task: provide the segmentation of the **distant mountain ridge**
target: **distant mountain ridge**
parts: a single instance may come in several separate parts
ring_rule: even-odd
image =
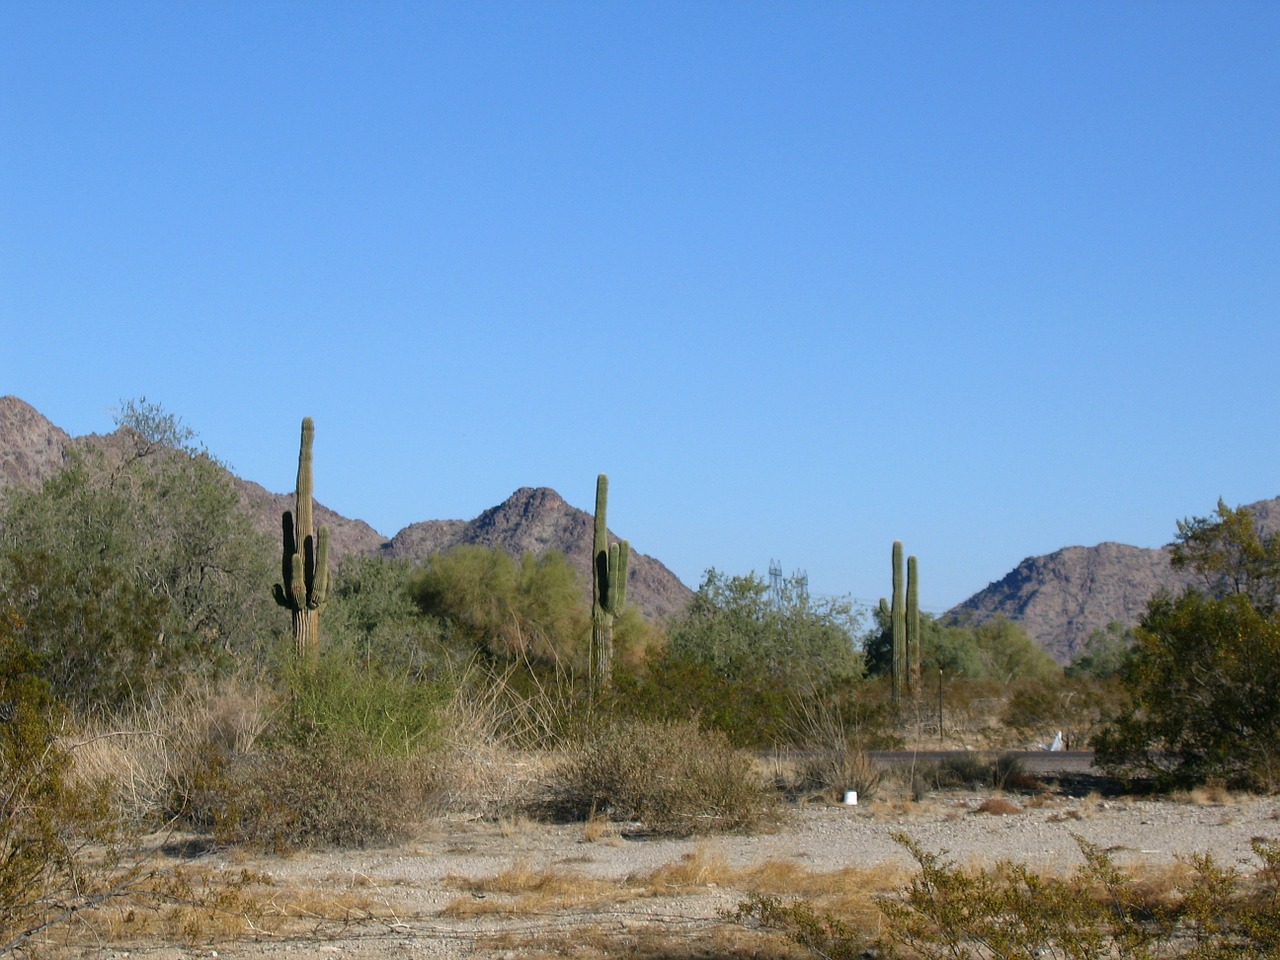
[[[337,561],[351,553],[420,559],[457,545],[470,544],[499,548],[517,557],[528,551],[539,557],[551,550],[563,551],[589,590],[593,526],[592,515],[571,506],[549,488],[523,488],[473,520],[430,520],[412,524],[388,540],[365,521],[347,518],[320,503],[315,504],[316,524],[328,526],[331,556]],[[110,436],[91,435],[73,438],[18,397],[0,396],[0,497],[7,487],[39,484],[59,471],[70,448],[110,443]],[[632,550],[627,597],[649,618],[664,619],[683,609],[694,593],[657,559]],[[239,493],[241,504],[257,528],[278,537],[283,511],[293,509],[293,494],[273,494],[257,483],[229,474]]]
[[[1175,594],[1194,583],[1194,574],[1171,567],[1171,546],[1152,549],[1106,542],[1091,547],[1071,546],[1046,555],[1027,558],[1005,576],[947,612],[948,617],[979,622],[1000,616],[1017,623],[1060,662],[1066,663],[1082,652],[1090,633],[1115,621],[1131,626],[1139,621],[1149,600],[1160,588]],[[1271,534],[1280,530],[1280,497],[1248,504],[1260,533]],[[1212,504],[1198,514],[1212,513]]]
[[[1025,560],[999,580],[953,608],[946,616],[980,621],[1001,615],[1019,624],[1063,664],[1079,653],[1091,632],[1115,620],[1130,626],[1139,620],[1150,597],[1161,588],[1176,592],[1191,582],[1189,574],[1172,569],[1169,547],[1150,549],[1109,542],[1090,547],[1074,546]],[[472,520],[428,520],[408,525],[389,540],[363,521],[350,519],[316,503],[316,522],[329,526],[332,555],[369,554],[420,559],[463,543],[499,547],[517,557],[527,551],[539,556],[552,549],[561,550],[589,585],[592,515],[568,505],[553,489],[525,487]],[[71,445],[109,443],[109,436],[71,437],[18,397],[0,396],[0,497],[6,487],[39,483],[58,472]],[[664,618],[684,608],[693,592],[657,559],[634,552],[629,582],[629,596],[648,617]],[[244,507],[259,528],[278,535],[281,513],[293,507],[293,494],[276,494],[232,474]],[[1280,497],[1248,505],[1263,533],[1280,532]],[[1199,505],[1198,513],[1210,513],[1213,505]]]

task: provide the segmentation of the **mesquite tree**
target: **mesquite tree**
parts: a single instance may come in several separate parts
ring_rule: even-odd
[[[313,517],[312,447],[314,436],[314,424],[309,416],[302,421],[299,461],[295,495],[295,511],[285,511],[282,517],[283,544],[282,557],[282,583],[274,584],[274,594],[277,603],[291,611],[296,655],[302,660],[313,665],[319,658],[319,612],[328,600],[328,530],[322,526],[316,533]]]

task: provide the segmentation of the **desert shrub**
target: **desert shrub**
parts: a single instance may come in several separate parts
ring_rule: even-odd
[[[274,738],[306,748],[318,739],[379,755],[404,756],[431,747],[438,727],[438,715],[447,693],[439,684],[423,682],[406,675],[388,674],[331,656],[314,668],[292,665],[287,675],[289,708],[273,731]]]
[[[902,770],[910,777],[913,795],[919,798],[934,790],[961,789],[993,789],[1020,788],[1035,782],[1025,774],[1020,759],[1012,754],[973,751],[953,753],[940,759],[923,759]]]
[[[616,717],[656,723],[696,722],[705,729],[720,731],[735,746],[760,748],[772,746],[787,739],[791,698],[788,691],[763,672],[726,677],[707,664],[686,660],[668,651],[650,663],[643,675],[618,672],[607,707]]]
[[[37,487],[8,490],[0,509],[0,593],[24,614],[27,643],[42,656],[57,695],[78,710],[112,711],[145,696],[154,683],[177,684],[190,675],[216,673],[265,653],[278,615],[267,591],[275,549],[240,507],[238,490],[221,464],[191,443],[192,435],[178,420],[143,400],[123,404],[116,433],[75,446],[61,471]]]
[[[1053,682],[1026,680],[1017,684],[1009,695],[1000,717],[1000,722],[1022,742],[1044,743],[1058,731],[1063,733],[1068,749],[1080,749],[1126,701],[1124,693],[1115,677],[1095,678],[1085,674],[1077,674]]]
[[[858,700],[850,702],[832,698],[796,701],[792,706],[793,719],[790,742],[796,753],[794,782],[788,784],[789,792],[805,795],[819,794],[832,801],[841,800],[846,790],[855,790],[866,799],[874,797],[884,777],[884,771],[871,760],[868,750],[882,745],[885,716],[874,705]]]
[[[347,555],[332,573],[329,597],[324,613],[324,642],[327,651],[340,650],[350,659],[388,671],[416,675],[430,674],[448,651],[443,646],[445,627],[438,618],[424,614],[410,594],[409,586],[415,571],[414,562],[404,558],[393,559],[381,556]]]
[[[74,774],[77,783],[88,789],[107,788],[115,814],[135,827],[157,827],[171,819],[191,819],[190,807],[207,788],[211,777],[235,756],[250,753],[278,713],[281,702],[280,694],[257,679],[235,676],[218,681],[196,677],[179,690],[160,696],[109,717],[92,716],[84,724],[84,734],[74,752]]]
[[[1263,867],[1251,876],[1218,864],[1208,855],[1193,857],[1167,888],[1146,887],[1119,870],[1107,853],[1077,837],[1085,862],[1067,877],[1048,876],[1007,860],[982,871],[963,868],[899,835],[895,838],[910,851],[920,871],[897,896],[880,901],[885,927],[875,941],[865,927],[802,900],[787,903],[775,897],[754,896],[737,907],[736,920],[781,931],[825,958],[851,958],[877,954],[933,960],[977,960],[989,957],[1059,957],[1074,960],[1146,960],[1157,957],[1193,957],[1202,960],[1275,956],[1280,940],[1280,843],[1257,838],[1252,846]]]
[[[1052,679],[1061,675],[1062,670],[1042,648],[1028,637],[1021,627],[1004,618],[997,618],[976,624],[949,619],[943,620],[921,613],[921,644],[922,672],[926,677],[936,675],[939,670],[951,678],[961,677],[969,680],[994,680],[1004,684],[1020,678]],[[888,674],[892,665],[892,638],[888,616],[883,610],[873,611],[874,623],[863,639],[868,671],[874,675]]]
[[[668,624],[668,650],[673,660],[703,666],[715,675],[728,680],[771,678],[773,686],[790,692],[809,691],[816,685],[863,675],[863,665],[854,641],[859,627],[859,615],[848,598],[816,598],[809,595],[805,581],[799,577],[784,578],[776,587],[755,575],[729,576],[711,568],[687,608]]]
[[[1188,589],[1176,598],[1162,592],[1150,601],[1120,675],[1131,700],[1094,740],[1098,763],[1110,773],[1152,775],[1160,785],[1183,787],[1215,777],[1235,786],[1274,790],[1280,788],[1280,611],[1280,536],[1260,531],[1247,508],[1230,509],[1220,501],[1216,517],[1198,518],[1178,523],[1179,537],[1172,554],[1175,566],[1189,568],[1201,579],[1203,589]]]
[[[1185,787],[1217,777],[1234,786],[1273,790],[1280,787],[1280,619],[1264,617],[1242,593],[1215,599],[1190,590],[1175,600],[1166,596],[1153,598],[1138,630],[1138,639],[1123,677],[1132,702],[1093,741],[1099,765],[1110,772],[1150,775],[1162,786]]]
[[[72,777],[72,752],[64,736],[68,722],[63,710],[32,685],[21,691],[11,689],[4,722],[0,722],[0,955],[21,950],[33,934],[69,920],[79,911],[126,888],[137,872],[121,863],[121,836],[103,790],[86,790]],[[0,624],[0,658],[12,651],[4,626]]]
[[[539,559],[528,553],[518,560],[499,549],[465,544],[429,557],[408,583],[410,595],[424,613],[441,618],[460,639],[499,658],[540,660],[551,662],[574,663],[584,658],[590,630],[589,610],[575,571],[562,553],[551,551]]]
[[[437,789],[435,748],[444,694],[440,687],[397,676],[387,676],[332,658],[311,669],[298,668],[287,675],[287,689],[270,725],[249,744],[233,744],[213,726],[202,741],[205,755],[181,770],[183,779],[174,783],[174,808],[195,828],[210,830],[219,840],[277,850],[317,847],[360,847],[403,840],[423,817]]]
[[[633,721],[615,723],[590,735],[573,749],[557,773],[551,812],[561,817],[583,820],[603,814],[616,821],[639,821],[647,831],[658,834],[685,835],[752,829],[769,822],[776,812],[776,797],[753,770],[751,756],[733,749],[724,733],[703,730],[693,723],[659,723]]]
[[[370,753],[328,738],[318,737],[306,744],[282,742],[263,752],[230,759],[216,772],[203,808],[214,835],[220,842],[243,844],[276,852],[310,848],[358,848],[391,844],[407,839],[430,811],[435,790],[434,769],[429,753],[408,756]]]

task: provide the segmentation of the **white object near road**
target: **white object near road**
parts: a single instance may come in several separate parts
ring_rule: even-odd
[[[1064,750],[1064,744],[1062,732],[1059,730],[1056,734],[1055,738],[1048,744],[1043,747],[1043,749],[1056,752]]]
[[[844,804],[852,806],[857,805],[858,799],[857,791],[850,790],[845,792],[844,797]]]

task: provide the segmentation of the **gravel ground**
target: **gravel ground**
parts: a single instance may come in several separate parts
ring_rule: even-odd
[[[910,856],[891,836],[902,831],[929,851],[945,851],[959,863],[1011,860],[1066,871],[1081,861],[1073,833],[1108,851],[1119,865],[1166,864],[1183,855],[1209,852],[1221,863],[1252,864],[1251,837],[1280,840],[1280,798],[1247,798],[1210,802],[1056,797],[1042,804],[1010,797],[1025,807],[1006,816],[978,812],[987,794],[948,794],[918,804],[884,803],[848,807],[812,804],[790,810],[779,830],[771,834],[684,840],[628,838],[614,834],[588,841],[583,827],[527,823],[437,822],[414,843],[395,849],[315,853],[283,858],[249,858],[232,853],[216,853],[199,859],[201,866],[268,873],[281,888],[358,894],[388,916],[354,925],[321,922],[298,934],[185,948],[152,945],[82,949],[76,955],[103,958],[145,957],[151,960],[336,956],[381,960],[408,957],[521,957],[533,955],[523,945],[539,934],[590,927],[627,931],[655,923],[674,933],[713,926],[718,913],[741,900],[741,892],[711,884],[692,895],[642,898],[530,915],[459,918],[442,913],[447,904],[470,896],[458,878],[483,879],[518,865],[616,880],[643,875],[692,855],[712,855],[735,867],[790,860],[816,872],[891,862],[910,867]],[[510,933],[508,942],[494,945],[493,935]]]

